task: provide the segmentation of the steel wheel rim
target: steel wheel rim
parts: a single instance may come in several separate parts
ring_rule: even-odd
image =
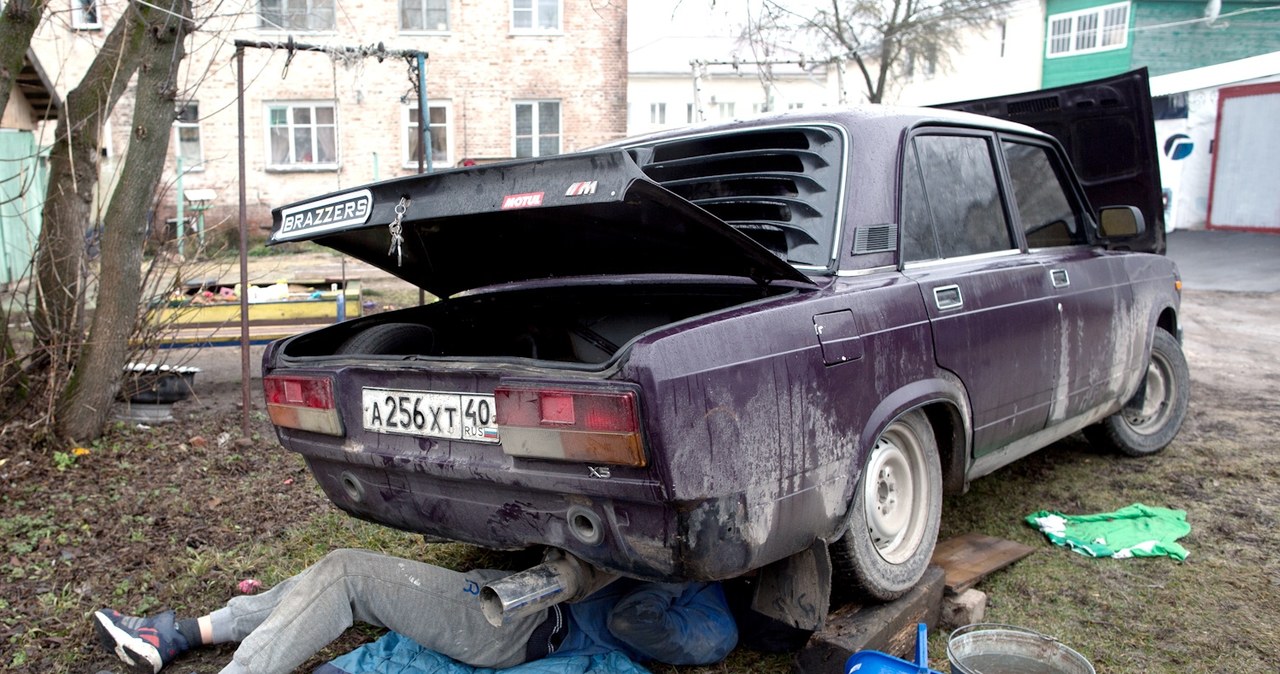
[[[923,449],[918,438],[904,424],[894,423],[875,443],[864,476],[863,504],[869,536],[879,555],[887,562],[894,564],[904,563],[914,555],[922,539],[928,511],[928,491],[924,481],[927,477]]]
[[[1153,434],[1162,428],[1171,412],[1176,394],[1173,372],[1169,361],[1160,353],[1154,351],[1145,376],[1145,394],[1143,404],[1139,407],[1126,406],[1122,413],[1123,420],[1134,432],[1145,435]]]

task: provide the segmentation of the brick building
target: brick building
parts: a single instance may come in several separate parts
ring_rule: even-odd
[[[213,190],[217,195],[205,217],[209,226],[236,221],[238,178],[235,40],[277,43],[295,42],[329,47],[328,53],[250,48],[245,50],[245,136],[249,219],[255,225],[267,225],[272,206],[366,182],[417,173],[417,78],[404,57],[374,58],[377,44],[389,50],[427,51],[425,75],[433,169],[453,167],[466,157],[482,162],[571,151],[623,136],[626,128],[626,2],[583,0],[242,0],[243,4],[195,4],[200,30],[190,38],[175,129],[157,217],[173,217],[178,157],[183,161],[183,190]],[[34,45],[47,63],[64,65],[55,82],[63,93],[76,84],[112,22],[126,6],[118,0],[71,0],[72,10],[46,23]],[[112,141],[104,149],[104,186],[119,165],[131,111],[126,97],[111,120]],[[370,55],[364,58],[342,48],[366,47]]]

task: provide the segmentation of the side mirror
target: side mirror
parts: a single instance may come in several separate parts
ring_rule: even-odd
[[[1100,223],[1099,228],[1100,232],[1104,238],[1127,238],[1139,235],[1145,231],[1145,222],[1142,212],[1133,206],[1108,206],[1100,209],[1099,214]]]

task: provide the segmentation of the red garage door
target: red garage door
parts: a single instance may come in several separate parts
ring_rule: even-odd
[[[1276,189],[1280,168],[1280,93],[1280,82],[1220,89],[1207,225],[1211,229],[1259,230],[1280,232],[1280,189]]]

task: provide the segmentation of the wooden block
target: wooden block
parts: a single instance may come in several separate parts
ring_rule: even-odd
[[[1034,552],[1035,548],[1011,541],[975,533],[970,533],[938,542],[931,563],[944,568],[946,576],[946,591],[951,594],[957,594],[972,587],[985,577],[1022,559]]]
[[[920,583],[900,599],[889,603],[861,606],[854,604],[838,608],[829,615],[825,627],[811,637],[807,645],[797,655],[792,669],[802,674],[844,674],[844,663],[853,653],[863,650],[875,650],[913,661],[918,622],[924,622],[932,628],[938,621],[943,592],[945,574],[940,568],[931,566],[926,571]]]

